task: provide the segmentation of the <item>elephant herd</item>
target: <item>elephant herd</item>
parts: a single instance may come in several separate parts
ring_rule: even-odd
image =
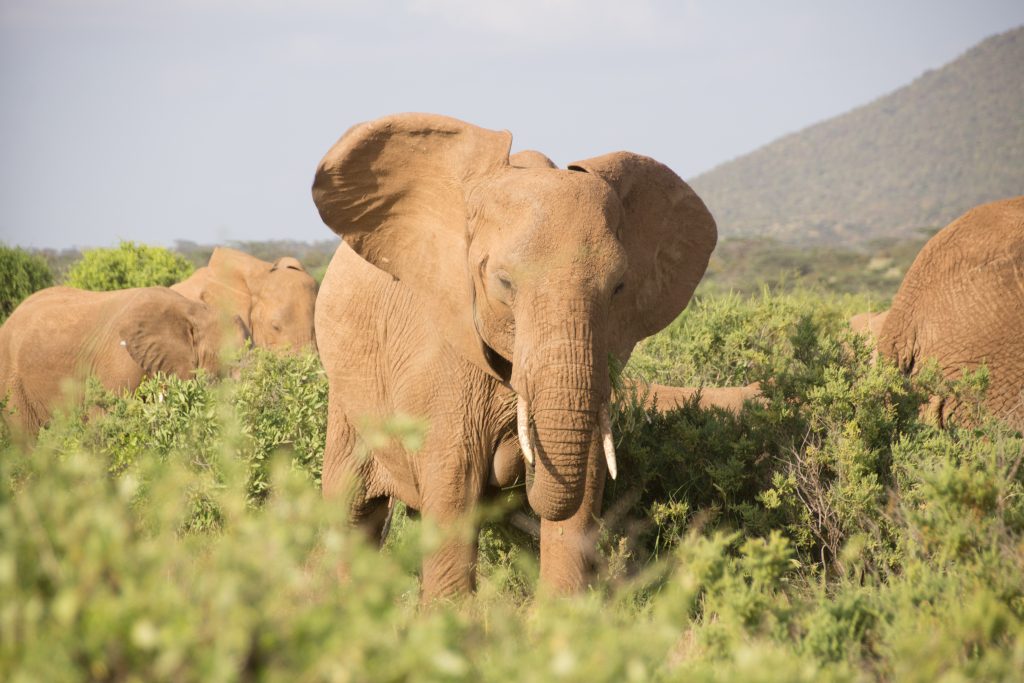
[[[218,374],[220,351],[246,342],[273,348],[314,347],[320,355],[329,383],[327,436],[322,476],[324,496],[347,506],[353,523],[378,540],[394,498],[445,529],[470,521],[479,502],[498,489],[523,481],[529,504],[540,518],[540,579],[554,592],[578,591],[588,583],[605,478],[619,471],[609,415],[611,362],[625,363],[638,341],[663,329],[687,306],[717,242],[716,222],[699,196],[669,168],[649,157],[619,151],[558,167],[538,151],[510,154],[511,135],[437,115],[401,113],[354,126],[329,150],[316,169],[312,195],[323,222],[342,239],[319,289],[297,261],[286,257],[270,264],[229,249],[216,249],[208,265],[176,286],[95,293],[59,287],[38,292],[20,305],[0,330],[0,385],[24,430],[39,429],[66,380],[97,374],[109,389],[131,389],[145,375],[160,371],[188,377],[197,367]],[[949,375],[986,363],[991,371],[990,407],[1020,426],[1024,380],[1024,197],[977,207],[936,235],[916,259],[887,314],[850,321],[877,335],[877,349],[909,375],[932,356]],[[477,534],[452,532],[423,560],[423,600],[473,590]],[[431,427],[415,453],[395,442],[364,456],[359,444],[374,423],[398,413],[423,417]],[[702,404],[736,410],[761,394],[758,385],[702,392]],[[694,389],[654,386],[651,394],[662,409],[690,399]]]
[[[53,287],[36,292],[20,304],[0,328],[0,398],[6,397],[5,416],[16,433],[30,437],[49,421],[55,409],[79,401],[84,380],[93,374],[110,391],[134,390],[145,376],[159,372],[184,378],[191,377],[198,368],[214,376],[223,374],[225,351],[241,348],[248,339],[255,345],[275,349],[298,349],[314,345],[313,315],[317,283],[294,258],[284,257],[271,264],[233,249],[215,248],[208,265],[173,287],[151,287],[102,292],[85,291],[69,287]]]

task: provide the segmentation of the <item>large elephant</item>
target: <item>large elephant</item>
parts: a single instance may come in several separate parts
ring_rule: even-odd
[[[986,402],[989,409],[1019,428],[1024,428],[1024,251],[1024,196],[977,206],[950,224],[928,241],[908,270],[882,327],[878,352],[894,361],[906,373],[915,373],[927,358],[935,358],[946,377],[957,378],[964,369],[975,370],[985,363],[991,373]],[[938,396],[938,417],[941,423],[962,409],[954,400]]]
[[[145,376],[160,372],[184,378],[192,376],[198,367],[214,375],[222,371],[221,354],[225,347],[241,347],[247,333],[240,320],[225,326],[220,316],[207,305],[189,300],[167,288],[156,287],[97,292],[55,286],[35,293],[20,304],[0,328],[0,397],[9,397],[5,413],[15,431],[31,438],[50,418],[54,410],[69,402],[79,400],[83,381],[94,374],[106,388],[117,392],[136,388]]]
[[[230,319],[237,315],[249,329],[255,346],[288,351],[296,351],[306,347],[316,347],[313,320],[317,288],[315,280],[305,270],[299,261],[292,257],[281,257],[272,264],[232,248],[216,247],[207,266],[200,268],[185,281],[172,286],[174,290],[188,298],[210,304]]]
[[[487,130],[441,115],[401,114],[354,126],[330,149],[318,167],[312,193],[324,223],[344,238],[325,275],[316,306],[317,342],[329,380],[329,412],[323,479],[324,495],[353,494],[352,517],[377,539],[391,495],[444,527],[465,519],[490,486],[505,486],[527,459],[527,500],[541,518],[541,578],[555,591],[578,590],[586,584],[592,553],[594,516],[599,513],[606,471],[615,477],[616,465],[608,408],[610,394],[609,357],[625,362],[637,341],[667,326],[687,304],[706,267],[717,238],[716,223],[700,198],[671,169],[647,157],[621,151],[575,163],[565,170],[551,168],[536,155],[509,163],[510,133]],[[423,599],[473,589],[476,535],[453,537],[423,561]],[[411,453],[396,444],[361,458],[355,446],[361,426],[397,412],[427,418],[430,428],[420,452]]]

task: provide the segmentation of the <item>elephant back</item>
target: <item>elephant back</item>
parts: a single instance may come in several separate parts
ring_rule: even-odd
[[[979,206],[964,214],[929,240],[908,271],[883,326],[879,342],[879,352],[895,361],[904,372],[914,373],[928,357],[937,360],[945,376],[957,378],[964,369],[973,370],[987,365],[991,375],[987,406],[1017,423],[1024,422],[1024,411],[1018,406],[1024,384],[1024,196]],[[943,415],[956,412],[956,406],[948,405]]]

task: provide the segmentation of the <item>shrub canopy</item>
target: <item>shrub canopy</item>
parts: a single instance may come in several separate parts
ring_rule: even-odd
[[[84,251],[81,259],[70,268],[65,283],[70,286],[95,291],[107,291],[130,288],[156,286],[170,286],[187,278],[194,269],[191,263],[183,256],[165,248],[135,243],[131,241],[122,241],[117,248],[97,248]]]
[[[910,381],[883,360],[873,365],[865,341],[845,329],[848,299],[766,292],[750,299],[716,298],[694,306],[660,336],[645,343],[625,373],[642,377],[690,377],[707,384],[761,380],[766,400],[735,415],[692,403],[663,414],[645,411],[638,396],[623,391],[612,411],[621,475],[606,487],[596,583],[586,595],[552,602],[537,592],[537,539],[500,518],[530,515],[515,487],[483,510],[478,594],[424,608],[418,606],[416,572],[423,557],[449,532],[398,510],[383,553],[346,525],[344,504],[323,500],[318,485],[326,428],[327,381],[315,356],[278,357],[258,349],[242,360],[236,380],[150,378],[133,395],[113,396],[94,383],[86,406],[53,422],[29,454],[10,447],[0,460],[0,680],[460,680],[713,681],[1015,681],[1024,666],[1024,438],[981,412],[972,426],[939,429],[920,417],[916,406],[930,394],[951,389],[983,409],[984,373],[947,388],[932,370]],[[368,448],[397,439],[414,452],[424,426],[396,417],[367,436]]]
[[[0,322],[6,319],[20,302],[36,291],[53,285],[53,276],[47,264],[43,258],[20,249],[0,245]]]

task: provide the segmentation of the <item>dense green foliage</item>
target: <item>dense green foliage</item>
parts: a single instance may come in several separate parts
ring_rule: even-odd
[[[97,291],[107,291],[130,288],[154,286],[170,286],[187,278],[194,269],[191,263],[181,255],[164,248],[135,243],[123,240],[117,248],[99,248],[86,250],[79,261],[73,264],[68,271],[65,284],[82,289]]]
[[[18,248],[13,248],[0,244],[0,322],[6,319],[19,303],[34,292],[53,285],[53,276],[44,259]]]
[[[1024,59],[1024,27],[984,40],[955,61],[923,75],[905,87],[854,110],[786,136],[693,179],[692,184],[714,214],[724,237],[765,235],[806,245],[810,242],[849,244],[884,236],[908,236],[919,227],[941,227],[977,204],[1021,194],[1024,183],[1024,80],[1019,77]]]
[[[481,537],[480,589],[476,596],[424,608],[417,605],[416,571],[421,557],[445,532],[399,514],[384,553],[368,548],[347,527],[339,505],[321,500],[316,482],[324,435],[325,380],[315,357],[279,358],[262,352],[243,359],[237,380],[149,380],[131,397],[113,397],[92,386],[89,408],[54,422],[29,455],[11,446],[0,460],[0,678],[7,680],[534,680],[857,681],[1016,680],[1024,664],[1024,439],[980,414],[977,425],[939,430],[918,416],[918,405],[932,392],[945,390],[933,372],[911,383],[886,364],[872,365],[864,341],[845,330],[844,318],[864,300],[798,292],[701,298],[661,335],[644,343],[624,372],[635,377],[721,384],[761,380],[767,400],[736,415],[691,404],[663,415],[643,411],[639,396],[623,391],[614,411],[621,476],[606,488],[599,581],[586,596],[554,601],[536,593],[536,540],[491,520]],[[397,419],[380,426],[379,440],[399,438],[414,447],[423,427]],[[955,390],[977,402],[984,376],[963,381]],[[520,504],[515,489],[486,518]]]

